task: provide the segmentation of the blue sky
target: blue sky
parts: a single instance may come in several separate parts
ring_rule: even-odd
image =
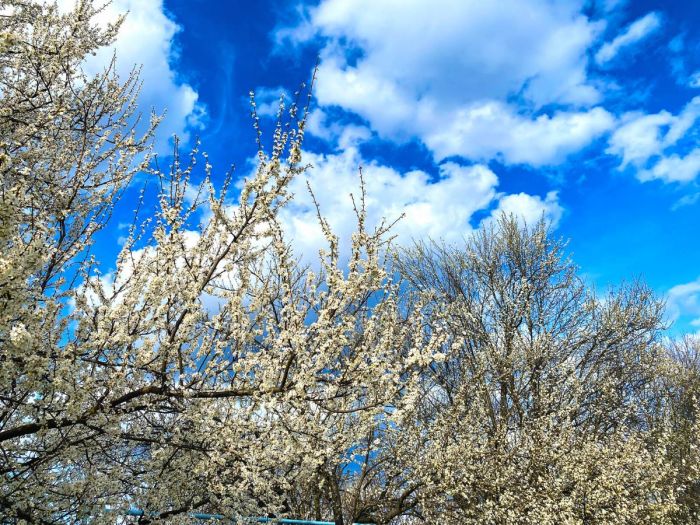
[[[161,156],[168,156],[167,135],[178,132],[187,141],[198,135],[220,174],[233,162],[245,176],[256,148],[248,110],[248,91],[255,90],[263,114],[283,91],[291,92],[309,78],[316,58],[320,57],[319,79],[305,147],[307,160],[315,166],[307,175],[326,215],[342,236],[353,230],[349,192],[357,192],[357,168],[362,165],[367,180],[370,215],[375,221],[407,214],[396,230],[400,242],[428,235],[456,242],[501,210],[512,211],[530,222],[544,213],[566,239],[582,274],[598,289],[639,277],[669,298],[669,315],[678,331],[700,331],[700,182],[700,2],[526,0],[353,0],[224,2],[207,0],[115,0],[110,10],[131,10],[117,48],[121,67],[144,63],[142,105],[168,111],[158,146]],[[303,180],[295,186],[299,200],[285,212],[284,220],[299,252],[310,256],[320,241]],[[116,239],[121,234],[117,228],[105,233]]]

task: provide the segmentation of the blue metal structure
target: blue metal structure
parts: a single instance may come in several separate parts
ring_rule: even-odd
[[[246,523],[269,523],[287,525],[335,525],[335,522],[308,520],[278,518],[253,517],[240,520]],[[207,520],[226,520],[226,516],[218,514],[194,513],[188,515],[194,519]],[[148,513],[140,509],[131,508],[126,513],[127,516],[143,516]],[[352,525],[374,525],[370,524],[353,523]],[[158,512],[149,513],[157,518]],[[237,522],[231,517],[230,522]]]

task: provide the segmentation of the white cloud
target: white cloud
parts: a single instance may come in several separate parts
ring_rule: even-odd
[[[569,154],[579,150],[613,127],[614,119],[607,111],[599,107],[583,112],[558,112],[551,116],[543,115],[533,119],[516,114],[506,104],[492,102],[462,109],[445,118],[443,122],[435,122],[424,135],[425,142],[431,149],[438,160],[454,155],[462,155],[472,158],[488,159],[497,157],[507,163],[537,166],[561,162]]]
[[[700,172],[700,148],[696,148],[683,157],[677,154],[662,157],[658,162],[649,169],[640,171],[637,177],[642,181],[647,181],[657,179],[667,182],[687,182],[696,178]]]
[[[697,203],[700,199],[700,192],[696,192],[691,194],[685,195],[676,201],[673,205],[671,209],[674,211],[687,206],[691,206]]]
[[[655,12],[651,12],[629,25],[623,33],[619,35],[610,42],[603,45],[595,55],[596,62],[600,65],[604,65],[612,60],[618,55],[621,50],[641,41],[660,28],[661,24],[661,18],[659,14]]]
[[[684,155],[677,151],[671,151],[694,127],[700,116],[700,97],[694,97],[677,116],[665,111],[654,114],[630,113],[623,116],[621,125],[609,139],[608,153],[622,157],[620,170],[629,165],[637,167],[637,177],[643,181],[658,179],[668,182],[681,182],[693,180],[700,172],[700,148],[694,148]]]
[[[694,281],[674,286],[668,291],[667,309],[667,313],[671,321],[676,321],[680,319],[689,319],[689,323],[693,326],[700,327],[700,277]]]
[[[623,117],[623,124],[614,132],[609,141],[608,153],[614,154],[622,157],[621,169],[630,164],[642,164],[652,156],[660,154],[663,148],[662,133],[661,127],[670,125],[674,118],[669,112],[663,111],[659,113],[647,115],[639,113],[630,113]]]
[[[285,104],[288,108],[290,101],[290,95],[287,90],[281,87],[260,87],[255,90],[256,113],[260,116],[274,117],[279,112],[281,97],[284,97]]]
[[[602,0],[602,7],[605,12],[610,12],[619,9],[623,7],[627,4],[628,0]]]
[[[341,240],[341,251],[346,254],[349,248],[347,242],[356,225],[350,193],[354,193],[357,200],[360,192],[360,182],[358,170],[361,165],[366,186],[366,202],[369,226],[378,224],[384,219],[391,223],[403,214],[404,218],[397,223],[392,231],[397,237],[396,242],[403,244],[426,236],[456,243],[472,231],[471,220],[477,212],[494,207],[523,217],[529,222],[538,219],[543,212],[556,221],[562,213],[555,192],[550,192],[544,199],[526,194],[509,195],[497,193],[498,177],[489,168],[481,164],[466,166],[451,162],[443,162],[435,179],[423,171],[417,170],[401,173],[390,167],[364,160],[355,145],[347,143],[340,153],[325,155],[305,152],[304,160],[314,165],[305,176],[293,180],[291,189],[296,197],[283,211],[281,218],[297,252],[310,263],[324,244],[314,206],[306,186],[307,179],[321,207],[321,212]]]
[[[314,135],[329,142],[336,143],[339,149],[343,149],[347,146],[356,145],[361,141],[370,139],[371,135],[371,131],[367,127],[353,124],[342,124],[329,118],[327,114],[319,107],[309,113],[305,130]]]
[[[499,217],[501,213],[512,214],[519,218],[523,222],[529,225],[533,225],[543,218],[556,227],[564,211],[558,200],[558,193],[555,191],[549,191],[543,200],[540,196],[523,193],[507,195],[503,196],[500,200],[497,208],[491,214],[490,220]]]
[[[692,99],[684,108],[678,116],[674,119],[670,128],[664,138],[664,146],[667,147],[676,144],[696,122],[700,116],[700,96],[699,96]]]
[[[688,81],[688,85],[693,88],[700,88],[700,70],[697,70],[699,71],[695,71],[692,75],[691,74]]]
[[[396,225],[394,233],[400,236],[400,243],[429,235],[447,240],[457,240],[472,230],[469,221],[473,213],[488,206],[496,197],[497,176],[484,165],[466,167],[451,163],[443,164],[437,181],[432,181],[429,174],[419,170],[401,173],[394,169],[374,162],[364,162],[356,147],[348,146],[340,153],[327,155],[306,153],[304,159],[314,165],[305,176],[295,179],[291,186],[296,198],[282,211],[282,219],[299,252],[313,257],[323,243],[315,209],[306,187],[308,181],[321,207],[321,212],[341,239],[348,240],[356,225],[350,193],[354,193],[357,199],[360,192],[359,169],[362,165],[367,194],[366,199],[369,224],[378,224],[384,218],[391,223],[405,213],[404,218]]]
[[[156,148],[161,153],[169,153],[169,140],[175,133],[185,142],[189,136],[188,128],[200,126],[204,113],[204,107],[198,103],[198,95],[194,88],[181,80],[171,65],[172,60],[177,58],[173,48],[173,40],[180,27],[164,14],[163,0],[112,0],[97,18],[98,23],[112,22],[121,14],[128,13],[112,49],[106,48],[99,50],[96,56],[89,58],[86,64],[87,71],[94,73],[103,69],[110,61],[115,50],[117,58],[117,71],[121,78],[126,79],[133,67],[142,66],[140,79],[144,82],[139,98],[139,108],[147,122],[152,108],[159,114],[166,111],[166,115],[158,130]],[[64,11],[73,7],[75,0],[60,0],[60,6]]]
[[[359,0],[355,2],[328,0],[307,11],[305,20],[297,28],[278,31],[278,37],[304,42],[316,34],[325,39],[315,96],[322,107],[335,105],[362,116],[381,137],[397,141],[419,138],[430,148],[438,162],[451,154],[481,160],[500,156],[504,162],[541,165],[561,162],[567,154],[584,147],[611,126],[612,118],[603,108],[588,109],[600,100],[600,92],[586,79],[587,51],[603,27],[580,14],[584,2],[558,2],[550,0],[506,0],[497,3],[474,0],[442,0],[430,3],[420,0]],[[538,110],[551,104],[570,109],[539,116]],[[514,97],[523,103],[513,105]]]

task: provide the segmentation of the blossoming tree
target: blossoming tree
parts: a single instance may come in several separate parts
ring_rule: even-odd
[[[5,519],[46,523],[114,521],[114,514],[133,506],[158,512],[160,519],[176,520],[195,508],[237,515],[285,511],[285,492],[295,480],[312,477],[322,463],[351,449],[355,433],[336,431],[324,421],[352,417],[356,430],[376,421],[410,377],[415,364],[404,360],[400,351],[418,319],[399,310],[396,287],[383,267],[386,228],[368,229],[361,206],[349,263],[341,265],[335,236],[320,216],[329,246],[316,272],[298,266],[276,216],[289,197],[288,183],[304,171],[300,156],[306,110],[299,114],[296,104],[281,114],[269,153],[260,148],[257,169],[235,199],[228,194],[229,179],[218,193],[212,186],[208,163],[202,184],[190,189],[189,178],[201,155],[195,150],[185,163],[176,152],[172,170],[164,174],[148,167],[150,130],[140,139],[134,134],[136,75],[121,83],[110,67],[93,78],[80,70],[85,55],[112,41],[120,23],[102,29],[91,22],[100,9],[81,1],[72,12],[63,15],[51,4],[5,1],[0,26],[2,41],[2,111],[0,122],[2,157],[2,238],[0,344],[0,466],[3,476],[0,504]],[[99,278],[87,253],[96,232],[106,224],[115,200],[139,169],[162,183],[157,215],[133,227],[111,275]]]
[[[445,363],[434,363],[423,377],[424,391],[423,409],[411,417],[412,428],[416,428],[413,449],[404,459],[424,486],[421,496],[425,516],[444,521],[464,523],[674,523],[685,488],[674,479],[676,469],[667,453],[668,433],[657,403],[664,398],[653,386],[671,364],[661,345],[662,303],[641,283],[623,286],[600,298],[585,286],[564,251],[564,245],[552,237],[543,221],[531,228],[521,226],[516,218],[503,216],[494,224],[485,226],[463,248],[421,243],[403,253],[399,267],[414,288],[437,291],[433,314],[450,325]]]

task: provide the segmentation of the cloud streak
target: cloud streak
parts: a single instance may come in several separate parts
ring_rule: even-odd
[[[622,50],[631,46],[643,40],[658,30],[661,26],[661,16],[656,12],[651,12],[629,25],[624,32],[619,35],[610,42],[603,45],[595,55],[596,62],[600,65],[604,65],[610,62],[617,57]]]

